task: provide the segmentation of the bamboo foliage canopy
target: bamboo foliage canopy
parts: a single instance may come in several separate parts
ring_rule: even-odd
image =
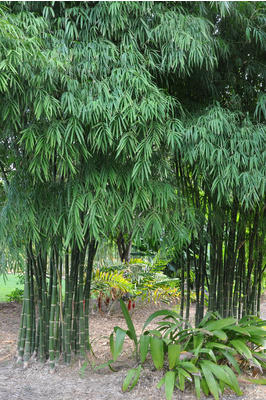
[[[60,353],[69,364],[72,352],[82,355],[88,335],[90,285],[93,261],[100,239],[119,232],[139,240],[150,236],[157,244],[166,240],[182,270],[182,311],[184,304],[184,280],[190,286],[190,272],[194,270],[199,320],[204,316],[204,285],[208,286],[211,311],[218,308],[223,316],[253,312],[258,306],[263,263],[266,176],[265,163],[265,77],[265,54],[266,42],[264,2],[19,2],[0,2],[0,97],[1,245],[12,250],[12,259],[26,258],[26,283],[19,344],[19,360],[28,363],[30,354],[36,352],[42,362],[49,357],[52,372]],[[6,265],[6,250],[2,257],[2,270]],[[222,288],[226,288],[224,292],[224,304],[219,299]],[[62,295],[63,275],[65,288],[64,305]],[[38,323],[35,314],[36,298],[38,309]]]

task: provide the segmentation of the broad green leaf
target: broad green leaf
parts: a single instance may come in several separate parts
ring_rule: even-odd
[[[249,326],[245,326],[245,331],[247,331],[251,336],[255,335],[253,336],[266,336],[266,330],[262,328],[256,326],[252,326],[253,325]]]
[[[126,331],[122,329],[118,328],[116,332],[116,334],[114,348],[113,354],[112,354],[114,358],[114,361],[116,361],[118,357],[121,353],[123,346],[126,333]]]
[[[169,345],[173,342],[172,339],[170,339],[163,337],[162,339],[164,343],[168,346]]]
[[[222,366],[216,364],[210,361],[206,361],[208,360],[200,362],[202,367],[203,365],[211,371],[216,378],[224,381],[227,385],[231,385],[231,381],[226,373],[222,367]]]
[[[217,362],[216,357],[213,351],[211,350],[213,349],[204,348],[200,348],[202,349],[198,352],[201,353],[208,354],[213,360],[216,364]]]
[[[211,332],[213,333],[213,335],[217,337],[221,340],[226,341],[228,338],[226,334],[223,330],[215,330]]]
[[[157,336],[159,338],[163,337],[162,336],[161,332],[158,330],[154,329],[149,331],[148,330],[149,334]]]
[[[139,346],[140,350],[141,362],[143,363],[145,361],[149,347],[150,341],[150,336],[148,335],[142,335],[144,334],[140,335],[140,344]]]
[[[223,395],[225,387],[226,387],[226,383],[222,380],[219,380],[219,387],[221,391],[222,396]]]
[[[122,386],[123,391],[126,391],[128,388],[136,372],[136,369],[131,369],[128,373],[123,383],[123,388]]]
[[[219,320],[207,322],[203,327],[205,329],[212,332],[212,331],[219,330],[223,328],[225,328],[236,323],[236,319],[234,318],[228,317],[230,318],[226,318]]]
[[[212,373],[208,367],[202,363],[201,365],[202,371],[206,380],[209,390],[213,395],[215,399],[215,400],[219,400],[219,396],[218,385]]]
[[[150,338],[150,345],[152,358],[155,366],[158,370],[163,368],[164,362],[164,345],[163,340],[155,336],[154,336]]]
[[[182,368],[182,364],[181,366],[177,368],[178,372],[180,372],[180,374],[182,374],[185,378],[190,379],[191,379],[191,375],[184,369]]]
[[[228,343],[231,343],[236,350],[237,350],[240,355],[245,355],[247,359],[252,360],[252,355],[250,350],[242,341],[238,340],[232,340]]]
[[[243,395],[242,391],[240,389],[239,384],[237,378],[232,370],[227,366],[223,366],[224,369],[227,373],[231,381],[231,386],[232,388],[236,393],[239,396]]]
[[[204,345],[208,348],[214,349],[212,348],[219,349],[229,349],[231,348],[227,345],[219,343],[213,342],[208,342]]]
[[[110,336],[109,340],[110,346],[110,350],[113,357],[114,357],[114,334],[113,332]]]
[[[135,329],[131,318],[127,308],[123,300],[120,297],[120,305],[124,316],[129,330],[130,331],[134,341],[134,342],[137,347],[137,337]]]
[[[252,334],[251,333],[251,337],[248,340],[253,343],[261,347],[266,348],[266,338],[261,336],[256,336]]]
[[[140,364],[136,370],[136,372],[133,380],[129,390],[132,390],[136,385],[138,381],[141,371],[142,366]]]
[[[227,328],[225,328],[226,332],[228,332],[233,331],[241,334],[244,335],[250,336],[249,332],[245,329],[237,325],[233,325]]]
[[[179,387],[181,391],[184,391],[185,385],[185,377],[183,373],[181,372],[183,372],[182,369],[179,369],[178,371]]]
[[[174,387],[175,385],[176,375],[174,371],[167,371],[165,375],[165,392],[166,398],[167,400],[171,400],[172,398]]]
[[[194,378],[194,381],[196,393],[198,399],[200,399],[201,389],[200,382],[200,378],[201,377],[197,376],[192,377]]]
[[[185,361],[181,363],[180,366],[190,373],[198,373],[199,371],[199,369],[191,362],[189,362]]]
[[[210,391],[209,392],[209,388],[206,380],[203,376],[200,380],[200,384],[203,391],[206,396],[208,396]]]
[[[170,369],[174,368],[179,360],[180,351],[181,349],[181,345],[175,344],[171,344],[169,345],[168,346],[169,365],[169,369]]]
[[[179,316],[180,315],[175,312],[170,310],[159,310],[150,315],[149,317],[144,324],[143,329],[144,330],[149,323],[156,318],[160,316],[165,316],[172,317],[176,319],[183,319],[183,318]]]
[[[198,335],[194,335],[193,338],[193,345],[194,349],[195,349],[201,346],[203,342],[204,336],[203,334],[196,334]]]
[[[232,366],[236,371],[236,372],[240,374],[241,372],[240,368],[234,356],[233,356],[231,352],[221,349],[220,351],[224,356],[231,364]]]
[[[164,383],[165,381],[165,375],[159,382],[156,387],[159,389]]]

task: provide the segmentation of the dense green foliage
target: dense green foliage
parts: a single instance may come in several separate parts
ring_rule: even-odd
[[[139,365],[128,372],[123,384],[123,391],[132,390],[136,385],[146,361],[152,361],[156,369],[160,370],[164,368],[165,374],[157,386],[158,388],[165,384],[165,394],[167,400],[171,400],[175,386],[184,392],[186,382],[194,386],[198,399],[200,398],[201,390],[207,395],[212,394],[216,400],[222,395],[227,386],[238,395],[242,395],[235,373],[240,374],[244,370],[252,370],[252,377],[262,374],[262,370],[266,365],[266,356],[264,352],[266,342],[265,322],[256,317],[247,316],[238,321],[231,317],[222,319],[218,313],[207,313],[201,323],[194,328],[186,321],[186,326],[184,330],[185,320],[172,310],[160,310],[150,315],[144,324],[140,337],[138,338],[132,321],[127,309],[121,299],[120,303],[127,325],[128,331],[116,326],[110,337],[110,348],[113,359],[101,366],[93,367],[97,369],[107,365],[115,367],[115,363],[121,354],[126,335],[133,341],[135,354]],[[145,328],[156,319],[158,328],[149,330]],[[266,383],[266,379],[260,379],[258,383]],[[88,362],[87,361],[82,368],[83,374]]]
[[[30,355],[35,351],[41,361],[50,358],[51,373],[62,351],[66,362],[70,363],[72,351],[82,357],[89,332],[89,303],[93,261],[100,239],[110,237],[117,241],[122,261],[128,261],[132,238],[137,244],[146,239],[154,249],[165,243],[175,263],[181,269],[182,315],[185,302],[185,279],[187,288],[186,319],[189,315],[191,277],[193,272],[197,301],[197,324],[204,318],[205,286],[209,293],[209,311],[218,310],[223,317],[256,314],[260,307],[261,281],[264,265],[265,231],[265,141],[266,137],[265,120],[265,54],[266,42],[264,2],[18,2],[0,3],[0,32],[1,36],[0,69],[0,180],[1,223],[0,230],[2,271],[6,271],[9,248],[15,261],[26,260],[24,301],[19,343],[19,362],[23,359],[27,366]],[[62,301],[62,278],[65,274],[65,302]],[[38,306],[38,323],[35,314],[36,298]]]

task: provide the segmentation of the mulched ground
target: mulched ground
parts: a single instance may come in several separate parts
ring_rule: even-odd
[[[52,376],[49,372],[49,363],[42,365],[35,360],[31,360],[30,365],[27,369],[17,365],[15,356],[16,352],[16,345],[20,319],[21,305],[16,303],[0,303],[0,400],[93,400],[159,400],[164,399],[164,387],[157,390],[156,386],[164,372],[149,368],[144,370],[137,385],[132,392],[123,393],[122,388],[123,381],[129,369],[133,367],[135,362],[131,356],[132,352],[129,346],[122,363],[117,363],[116,368],[118,372],[114,373],[107,368],[93,372],[87,367],[83,380],[80,373],[80,365],[76,359],[69,368],[60,362]],[[110,358],[108,338],[116,325],[126,328],[123,317],[119,311],[115,311],[113,315],[102,315],[92,308],[90,322],[90,333],[97,364],[104,362]],[[221,400],[266,400],[266,387],[242,383],[241,388],[245,395],[239,397],[229,391],[225,392]],[[132,317],[137,333],[141,332],[142,327],[148,315],[157,310],[159,306],[148,304],[135,312]],[[184,392],[174,391],[173,400],[197,400],[192,391],[188,388]],[[262,317],[266,319],[266,303],[262,303]],[[212,399],[202,395],[201,400]]]

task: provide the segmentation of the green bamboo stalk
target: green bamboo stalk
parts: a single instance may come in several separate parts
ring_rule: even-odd
[[[20,344],[18,357],[17,362],[19,364],[21,364],[23,360],[25,347],[26,340],[27,324],[27,314],[25,298],[25,294],[24,293],[23,304],[23,315],[21,318],[23,322],[22,323],[22,328],[20,340]]]
[[[212,214],[211,205],[209,201],[209,214],[208,219],[209,217],[208,226],[208,230],[210,235],[211,241],[209,248],[210,254],[210,263],[209,261],[210,269],[210,279],[209,292],[209,296],[208,311],[210,312],[214,312],[215,310],[215,271],[216,267],[215,262],[215,251],[216,245],[215,240],[214,229],[212,229],[212,220],[211,222]]]
[[[186,270],[187,276],[186,284],[187,286],[187,290],[186,307],[186,321],[189,321],[190,305],[190,289],[191,285],[190,272],[190,249],[188,245],[187,247],[187,272]],[[187,328],[189,326],[186,324],[185,328]]]
[[[245,255],[246,251],[245,250],[245,245],[242,246],[243,250],[242,267],[242,277],[241,281],[242,289],[243,304],[242,309],[242,316],[246,316],[247,314],[247,293],[246,276],[246,272]]]
[[[55,327],[54,325],[55,333],[55,364],[58,364],[60,356],[61,341],[60,338],[60,305],[58,300],[56,297],[55,321]]]
[[[181,297],[180,314],[182,318],[184,314],[184,310],[185,292],[185,265],[183,261],[183,257],[179,257],[181,258]]]
[[[35,298],[34,279],[34,274],[32,266],[32,262],[31,265],[30,284],[30,297],[32,316],[31,327],[32,333],[31,350],[31,354],[33,354],[35,350],[36,340],[36,309]]]
[[[62,335],[63,333],[63,346],[64,362],[67,363],[67,320],[68,316],[69,296],[69,290],[70,286],[69,279],[69,261],[68,248],[67,251],[65,255],[65,292],[64,311],[64,315],[63,330]]]
[[[68,283],[67,285],[68,289],[68,293],[67,298],[65,303],[67,307],[65,316],[66,330],[65,335],[66,333],[66,345],[65,343],[66,361],[67,365],[69,365],[71,361],[71,343],[72,321],[73,299],[73,288],[74,270],[75,272],[74,265],[71,269],[70,274],[66,275],[67,280],[68,278]],[[69,259],[67,254],[66,259],[66,271],[70,272],[69,271]],[[73,259],[73,257],[70,258]]]
[[[45,354],[44,331],[44,323],[42,313],[42,281],[41,268],[37,258],[37,263],[33,254],[32,243],[31,243],[29,247],[29,253],[31,260],[32,265],[34,272],[36,283],[37,297],[38,315],[37,330],[35,348],[35,352],[39,357],[39,361],[44,364],[45,358]]]
[[[223,258],[223,241],[221,235],[218,239],[217,253],[217,257],[219,272],[219,281],[218,285],[219,295],[219,314],[224,317],[224,300],[223,302],[224,296],[224,277]]]
[[[259,254],[258,271],[258,294],[257,311],[257,316],[260,316],[261,309],[260,311],[261,306],[261,302],[262,286],[262,276],[266,268],[262,269],[263,255],[261,248]]]
[[[79,356],[81,360],[84,354],[85,356],[85,321],[83,305],[84,293],[83,294],[84,282],[84,269],[85,253],[86,249],[80,254],[79,275],[78,291],[79,307],[79,311],[78,309],[79,317]]]
[[[195,276],[196,296],[196,306],[195,319],[195,323],[196,327],[199,323],[200,321],[200,313],[199,309],[200,303],[200,281],[199,276],[200,278],[199,271],[199,260],[197,256],[195,243],[194,236],[192,233],[192,241],[193,257],[195,269]]]
[[[65,326],[64,325],[63,309],[62,288],[62,263],[63,265],[62,258],[57,253],[56,256],[56,263],[55,267],[57,275],[58,285],[58,290],[56,294],[56,301],[55,322],[55,347],[56,351],[55,356],[55,362],[58,363],[60,355],[60,350],[63,343],[63,335],[61,327]],[[59,262],[59,269],[57,266]]]
[[[248,314],[252,313],[252,299],[253,295],[252,291],[251,278],[253,270],[255,266],[254,257],[255,253],[254,249],[257,235],[258,234],[259,212],[259,206],[257,206],[254,214],[253,225],[251,229],[251,224],[250,222],[249,241],[249,250],[248,261],[247,282],[247,302]]]
[[[205,255],[204,251],[204,247],[201,243],[200,245],[199,263],[200,265],[200,283],[201,287],[200,304],[200,321],[202,320],[204,316],[205,296],[205,271],[206,273],[205,259],[204,255]]]
[[[24,321],[25,313],[25,303],[23,300],[22,310],[20,320],[20,324],[18,337],[17,348],[17,363],[20,364],[22,363],[22,357],[20,354],[21,349],[22,345],[21,340],[22,342],[23,334]]]
[[[77,247],[76,248],[76,252],[74,262],[72,266],[71,264],[71,269],[73,268],[74,273],[73,278],[73,284],[72,288],[73,294],[73,311],[72,322],[71,343],[71,347],[72,351],[76,354],[78,350],[78,342],[79,338],[78,327],[78,273],[79,255],[79,251]]]
[[[52,293],[50,310],[49,331],[49,349],[50,369],[50,373],[54,373],[55,369],[55,312],[56,308],[57,292],[57,275],[55,271],[53,271],[53,278]],[[54,263],[54,259],[53,258],[54,256],[53,251],[50,257],[52,258],[52,263]]]
[[[244,242],[243,239],[243,234],[241,228],[241,213],[240,213],[237,225],[237,241],[235,253],[235,266],[236,264],[235,271],[235,285],[234,289],[233,298],[232,315],[236,318],[240,318],[241,312],[240,313],[241,304],[239,300],[241,297],[241,263],[240,258],[241,252],[240,250]]]
[[[30,263],[28,258],[26,265],[25,274],[24,299],[25,304],[26,336],[25,341],[24,362],[24,367],[27,368],[29,364],[29,360],[31,353],[32,328],[31,319],[32,321],[31,308],[30,287],[30,281],[29,277],[30,273]]]
[[[97,243],[93,237],[89,244],[88,249],[88,254],[87,269],[86,273],[85,294],[85,345],[87,350],[91,349],[90,348],[89,343],[90,343],[89,336],[89,305],[90,297],[91,283],[93,267],[93,263],[96,253],[98,246],[98,241]]]

